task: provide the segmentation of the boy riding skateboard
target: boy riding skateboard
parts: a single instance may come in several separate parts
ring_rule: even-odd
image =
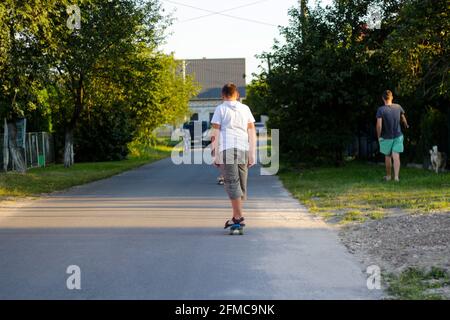
[[[232,205],[233,213],[232,218],[225,223],[225,229],[234,225],[239,225],[243,226],[244,217],[242,211],[242,202],[246,199],[247,193],[247,186],[248,168],[252,167],[256,161],[256,132],[254,124],[255,120],[248,106],[243,104],[238,101],[239,93],[237,87],[232,83],[228,83],[223,87],[222,92],[223,103],[217,107],[211,121],[213,131],[212,148],[214,152],[214,164],[219,167],[224,178],[224,186]]]

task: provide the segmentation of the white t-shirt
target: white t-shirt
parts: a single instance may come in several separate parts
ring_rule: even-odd
[[[237,101],[224,101],[222,104],[216,107],[215,112],[211,121],[212,124],[217,124],[221,126],[219,144],[219,151],[221,152],[228,149],[235,148],[241,150],[248,151],[249,149],[248,124],[256,122],[249,107]]]

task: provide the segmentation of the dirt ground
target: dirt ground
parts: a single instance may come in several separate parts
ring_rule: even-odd
[[[373,220],[358,224],[353,224],[342,227],[339,234],[341,239],[350,252],[366,265],[379,265],[382,272],[398,274],[410,266],[429,270],[433,267],[440,267],[450,272],[450,213],[418,214],[403,213],[398,209],[383,219]]]
[[[340,232],[340,237],[350,252],[354,254],[367,265],[376,264],[388,272],[400,272],[411,266],[422,268],[427,268],[434,266],[450,270],[450,213],[428,214],[405,214],[397,213],[380,220],[373,220],[363,223],[344,226]]]

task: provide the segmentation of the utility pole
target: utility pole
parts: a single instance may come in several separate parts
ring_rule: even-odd
[[[186,60],[182,60],[182,74],[183,80],[185,83],[186,79]]]
[[[304,41],[305,37],[305,30],[308,12],[307,5],[307,0],[299,0],[300,10],[300,15],[302,30],[302,41]]]
[[[271,55],[269,54],[266,55],[268,66],[268,72],[270,75],[271,71]]]
[[[308,13],[307,10],[307,2],[309,1],[305,0],[299,0],[300,10],[301,16],[304,20],[306,18]]]
[[[448,145],[447,154],[450,155],[450,104],[448,107],[447,121],[448,123],[448,129],[447,127],[448,133]],[[447,162],[450,162],[450,160],[448,159],[447,160]],[[449,156],[448,158],[449,158],[450,158]]]

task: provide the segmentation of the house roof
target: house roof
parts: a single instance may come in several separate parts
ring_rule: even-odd
[[[194,76],[195,81],[199,82],[202,89],[199,95],[193,100],[198,100],[221,99],[221,92],[222,88],[226,83],[231,82],[235,83],[239,90],[241,98],[246,98],[245,65],[245,58],[233,58],[231,59],[191,59],[185,60],[186,66],[186,74]]]

